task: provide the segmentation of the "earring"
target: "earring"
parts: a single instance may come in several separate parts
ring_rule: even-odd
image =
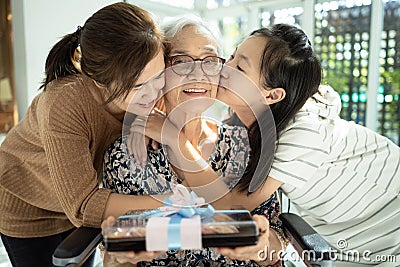
[[[77,45],[79,46],[75,49],[72,59],[71,59],[73,64],[76,69],[77,70],[81,73],[82,73],[81,66],[80,61],[81,63],[81,52],[80,45]]]

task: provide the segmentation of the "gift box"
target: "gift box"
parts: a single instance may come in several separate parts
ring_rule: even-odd
[[[174,196],[167,199],[164,203],[164,207],[139,214],[130,214],[119,217],[113,225],[104,230],[104,241],[105,249],[109,251],[141,251],[145,250],[150,251],[162,251],[172,249],[199,249],[207,247],[232,247],[254,245],[258,243],[258,228],[249,211],[245,210],[216,210],[210,205],[204,205],[194,193],[180,192],[180,196],[187,194],[183,201],[174,199],[177,195],[174,189]],[[184,191],[188,189],[178,188],[178,191]]]

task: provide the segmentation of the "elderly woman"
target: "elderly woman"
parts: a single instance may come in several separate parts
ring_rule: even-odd
[[[186,19],[173,24],[175,33],[169,39],[171,43],[167,63],[168,68],[165,74],[166,79],[165,94],[163,99],[167,115],[172,127],[165,126],[156,128],[156,132],[164,135],[165,146],[149,147],[147,164],[143,165],[140,160],[130,155],[131,149],[127,147],[128,134],[117,140],[106,152],[104,160],[104,186],[110,188],[119,193],[139,195],[152,195],[171,193],[173,184],[180,183],[189,185],[181,171],[184,167],[176,157],[172,158],[168,150],[175,151],[174,142],[177,124],[182,126],[181,137],[190,142],[191,146],[200,154],[203,159],[214,166],[214,170],[220,173],[231,189],[243,173],[248,161],[249,151],[247,132],[244,127],[229,126],[204,119],[202,113],[213,104],[216,95],[220,71],[225,60],[218,56],[218,47],[210,32],[200,27],[194,19]],[[151,116],[150,121],[158,120],[157,116]],[[138,127],[137,120],[133,127]],[[180,27],[179,23],[187,23]],[[137,118],[140,124],[141,118]]]
[[[246,128],[238,126],[231,126],[204,119],[201,114],[214,102],[211,98],[215,98],[219,76],[224,60],[218,56],[219,51],[216,39],[209,28],[199,18],[187,16],[170,22],[164,26],[164,31],[169,44],[166,65],[170,67],[166,71],[166,88],[173,88],[165,93],[164,99],[168,124],[164,124],[165,130],[160,130],[160,123],[166,121],[157,116],[151,116],[146,127],[146,135],[160,142],[160,133],[164,137],[163,144],[155,148],[148,146],[147,157],[147,162],[143,165],[140,159],[136,159],[130,155],[126,137],[119,139],[113,144],[105,155],[104,170],[104,187],[110,188],[119,193],[139,195],[157,195],[170,193],[172,184],[181,183],[191,187],[196,183],[195,174],[190,175],[190,180],[185,180],[185,169],[181,164],[180,152],[184,153],[188,150],[192,150],[211,166],[212,170],[218,174],[228,189],[233,188],[242,176],[249,160],[250,151]],[[189,266],[207,266],[212,262],[225,266],[260,266],[253,261],[247,262],[233,260],[222,256],[214,250],[206,248],[202,250],[178,251],[168,251],[153,260],[154,254],[149,252],[133,253],[114,253],[114,258],[121,262],[138,263],[138,266],[168,266],[172,264],[179,266],[184,262]],[[279,208],[276,198],[272,197],[252,213],[262,214],[274,222]],[[281,248],[280,241],[276,235],[271,235],[269,242],[274,248]],[[198,179],[206,179],[202,169],[193,170],[199,174]],[[177,137],[173,134],[181,125],[182,129]],[[175,144],[184,144],[185,148],[180,150]],[[259,239],[263,241],[269,237],[268,233]],[[182,138],[183,142],[173,142]],[[263,245],[260,249],[264,248],[265,242],[259,242]],[[140,260],[152,260],[146,263]]]

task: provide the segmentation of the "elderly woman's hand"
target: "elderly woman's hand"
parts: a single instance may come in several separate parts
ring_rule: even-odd
[[[104,266],[113,266],[117,264],[129,263],[134,265],[142,261],[150,261],[159,256],[165,252],[142,251],[138,252],[131,251],[117,252],[107,252],[106,250],[104,257]],[[111,216],[104,220],[101,226],[103,235],[106,228],[112,225],[115,221],[114,217]]]
[[[215,248],[220,254],[233,259],[247,261],[251,260],[261,264],[262,265],[267,265],[272,264],[278,261],[277,252],[273,255],[270,253],[273,248],[275,251],[279,251],[281,247],[279,240],[275,240],[276,236],[272,231],[269,226],[269,222],[265,216],[257,215],[253,215],[253,218],[258,225],[260,234],[258,243],[253,246],[248,246],[232,248]],[[271,248],[271,243],[274,243],[272,247]]]
[[[163,254],[163,252],[144,251],[136,252],[130,251],[126,251],[128,252],[106,252],[104,259],[104,266],[113,266],[113,264],[133,264],[135,267],[138,262],[147,261],[151,261],[155,258]]]

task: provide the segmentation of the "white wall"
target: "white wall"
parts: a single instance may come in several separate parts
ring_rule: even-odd
[[[44,66],[47,55],[51,48],[60,38],[66,34],[74,32],[79,25],[83,26],[84,22],[96,11],[102,7],[111,3],[121,1],[101,0],[71,0],[67,1],[61,0],[12,0],[11,3],[13,18],[12,24],[14,36],[14,57],[16,94],[20,119],[25,115],[27,108],[34,97],[39,93],[38,89],[44,77]]]

